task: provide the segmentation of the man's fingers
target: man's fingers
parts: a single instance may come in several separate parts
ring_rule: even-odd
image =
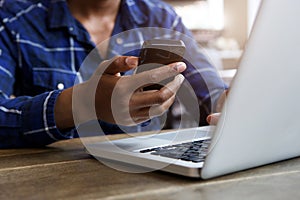
[[[165,102],[170,98],[175,95],[178,90],[183,82],[184,80],[184,76],[180,74],[174,78],[174,80],[169,83],[168,84],[157,91],[150,91],[138,92],[132,96],[131,100],[130,101],[130,107],[142,108],[143,107],[150,107],[150,106],[163,104]]]
[[[175,94],[178,91],[182,84],[185,79],[185,78],[182,74],[178,74],[174,79],[173,81],[168,83],[165,87],[161,88],[161,90],[169,90]]]
[[[160,105],[152,106],[149,111],[149,115],[151,119],[152,118],[155,117],[160,116],[166,112],[170,107],[173,103],[175,99],[175,95],[174,95],[162,104]]]
[[[218,122],[221,115],[221,113],[212,113],[214,114],[210,114],[207,118],[207,122],[211,125],[217,125]]]
[[[168,110],[173,103],[175,99],[176,95],[177,92],[184,80],[184,76],[180,74],[175,77],[173,81],[169,83],[164,87],[157,91],[150,91],[138,92],[134,94],[130,101],[130,113],[133,121],[137,122],[135,123],[140,123],[146,121],[150,118],[151,118],[162,115],[163,114]]]
[[[170,107],[173,103],[175,99],[175,95],[173,95],[173,96],[163,103],[159,105],[154,105],[156,106],[142,108],[138,110],[132,111],[131,110],[131,114],[132,120],[136,122],[136,123],[140,123],[148,120],[154,117],[160,116],[166,112]]]
[[[182,62],[176,62],[178,63],[173,63],[169,65],[167,65],[154,69],[140,73],[133,75],[133,77],[135,78],[131,79],[133,85],[138,85],[141,87],[145,86],[146,85],[156,84],[168,78],[173,77],[184,71],[186,68],[186,64]]]

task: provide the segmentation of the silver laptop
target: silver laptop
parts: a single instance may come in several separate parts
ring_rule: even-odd
[[[172,131],[163,133],[96,143],[87,145],[88,152],[108,165],[123,171],[140,173],[155,170],[161,170],[191,177],[199,177],[206,179],[255,167],[295,157],[300,156],[300,108],[299,104],[300,100],[300,27],[297,22],[300,17],[300,1],[290,0],[263,0],[254,27],[240,63],[238,71],[232,85],[231,90],[223,109],[221,119],[216,127],[209,126]]]

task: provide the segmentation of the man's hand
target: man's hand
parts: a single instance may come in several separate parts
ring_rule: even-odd
[[[186,69],[186,65],[181,62],[168,65],[152,70],[130,76],[120,76],[120,73],[130,70],[137,67],[138,57],[132,57],[120,56],[108,61],[102,62],[89,81],[75,86],[62,92],[58,98],[55,107],[55,119],[58,128],[63,129],[74,126],[74,120],[78,123],[82,123],[90,120],[97,119],[112,123],[129,126],[146,121],[156,116],[162,115],[172,104],[175,98],[176,93],[180,87],[184,79],[180,73]],[[147,91],[141,89],[146,85],[157,83],[175,75],[175,79],[159,90]]]
[[[212,125],[217,125],[218,122],[221,115],[221,113],[212,113],[214,114],[210,114],[207,118],[208,119],[206,119],[209,124]]]

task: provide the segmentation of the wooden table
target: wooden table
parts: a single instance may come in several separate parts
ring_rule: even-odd
[[[86,154],[80,139],[74,139],[72,140],[64,141],[53,144],[46,148],[38,149],[22,149],[0,150],[0,199],[82,199],[151,199],[162,199],[207,200],[236,200],[246,199],[257,200],[269,200],[267,199],[278,200],[286,199],[289,200],[300,200],[300,158],[298,158],[237,173],[206,181],[197,179],[193,179],[162,172],[153,172],[142,174],[133,174],[117,171],[108,167]],[[115,135],[110,138],[118,138],[123,136]]]

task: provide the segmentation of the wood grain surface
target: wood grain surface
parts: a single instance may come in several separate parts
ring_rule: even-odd
[[[0,150],[0,199],[117,199],[140,199],[144,200],[149,199],[182,199],[186,200],[203,199],[216,200],[223,199],[252,199],[250,200],[267,199],[300,199],[300,158],[293,159],[221,177],[205,181],[200,179],[196,179],[188,178],[158,171],[140,174],[134,174],[117,171],[103,164],[86,153],[80,139],[71,140],[58,142],[45,148],[35,149],[22,149]],[[124,135],[109,136],[113,139],[125,137]],[[93,141],[93,138],[86,138],[86,140]]]

